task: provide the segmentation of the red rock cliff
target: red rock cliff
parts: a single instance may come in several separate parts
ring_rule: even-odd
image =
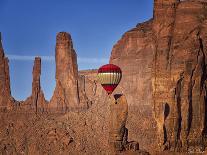
[[[207,24],[207,1],[188,1],[170,0],[166,1],[160,0],[155,0],[154,5],[154,11],[153,20],[140,24],[135,28],[130,31],[125,33],[121,39],[113,48],[110,62],[119,65],[123,71],[123,79],[116,92],[124,92],[129,99],[129,105],[139,107],[140,110],[133,114],[138,120],[141,118],[138,113],[141,111],[142,119],[149,116],[148,120],[152,119],[156,120],[159,145],[161,149],[165,149],[181,151],[202,151],[206,145],[205,136],[207,132],[207,127],[206,118],[207,114],[206,105],[206,68],[207,36],[206,32]],[[133,125],[129,125],[133,130]],[[144,133],[150,134],[146,130]],[[153,113],[153,116],[147,115]],[[146,122],[142,120],[141,123]],[[148,109],[146,105],[149,105]]]
[[[1,32],[0,34],[0,108],[3,109],[11,109],[13,106],[14,100],[11,95],[10,83],[9,66],[9,61],[7,57],[5,57],[4,51],[3,49],[1,37]]]
[[[207,52],[206,48],[207,36],[206,38],[207,25],[206,2],[194,1],[185,1],[181,2],[175,1],[168,2],[156,1],[155,5],[153,29],[155,33],[155,49],[153,65],[153,96],[155,117],[158,123],[158,133],[164,136],[160,143],[164,145],[163,149],[172,149],[194,151],[202,151],[205,145],[204,139],[206,132],[206,91],[206,56]]]
[[[137,27],[125,33],[122,37],[113,48],[111,54],[110,63],[116,64],[121,67],[123,74],[122,80],[117,88],[116,87],[115,93],[121,93],[125,94],[128,101],[129,107],[128,127],[129,131],[129,139],[138,141],[142,146],[146,146],[155,147],[152,145],[150,145],[151,141],[155,141],[155,122],[152,115],[153,110],[152,105],[152,84],[151,80],[152,76],[152,64],[153,58],[154,44],[152,28],[152,20],[147,21],[147,22],[137,25]]]

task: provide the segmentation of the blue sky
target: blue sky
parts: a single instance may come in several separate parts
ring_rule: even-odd
[[[153,13],[153,0],[0,0],[0,32],[2,32],[3,45],[6,54],[10,59],[10,74],[12,93],[16,100],[23,100],[31,94],[33,60],[34,56],[43,56],[42,67],[41,84],[44,92],[47,99],[50,99],[53,93],[55,85],[55,64],[54,60],[55,48],[55,38],[57,33],[61,31],[69,32],[72,36],[74,47],[78,56],[78,62],[79,70],[97,68],[105,63],[107,63],[113,46],[121,37],[123,33],[136,26],[136,24],[147,20],[151,18]]]

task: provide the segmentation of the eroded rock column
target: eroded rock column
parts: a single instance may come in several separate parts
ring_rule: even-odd
[[[47,103],[48,104],[46,100],[45,99],[44,94],[41,88],[40,75],[41,77],[41,59],[40,57],[36,57],[34,63],[33,70],[33,74],[32,91],[32,102],[33,106],[35,106],[37,113],[38,111],[42,112],[46,111],[47,107]]]
[[[2,44],[1,37],[1,32],[0,34],[0,108],[3,109],[11,109],[13,106],[14,100],[11,95],[10,83],[9,66],[9,61],[7,57],[5,57],[5,56]]]
[[[31,96],[27,98],[25,102],[23,104],[27,110],[31,110],[36,112],[43,112],[47,110],[47,106],[48,104],[44,96],[44,94],[41,88],[41,83],[40,79],[41,75],[41,58],[39,57],[35,57],[33,69],[32,76],[33,74],[32,88],[32,92]]]
[[[110,105],[110,134],[109,132],[110,138],[110,142],[111,148],[115,150],[116,151],[122,151],[124,148],[124,144],[126,144],[127,140],[128,139],[123,139],[127,133],[127,131],[126,126],[125,128],[128,112],[128,105],[125,96],[121,95],[115,95]]]
[[[110,105],[110,117],[109,125],[110,129],[109,134],[109,141],[110,147],[114,154],[125,151],[137,151],[139,150],[139,146],[138,142],[132,141],[134,142],[128,142],[128,130],[126,127],[126,123],[128,115],[128,104],[125,96],[121,94],[115,94],[114,97],[112,97]]]
[[[73,49],[73,45],[72,40],[70,34],[69,34],[65,32],[61,32],[57,34],[56,41],[56,51],[55,55],[56,63],[56,87],[52,98],[50,102],[50,107],[54,110],[66,111],[71,109],[74,108],[78,107],[79,103],[80,103],[79,99],[78,82],[78,73],[77,56],[75,50]]]

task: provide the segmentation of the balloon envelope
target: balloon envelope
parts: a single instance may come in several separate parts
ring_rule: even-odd
[[[105,89],[108,94],[111,94],[118,85],[121,80],[122,76],[122,72],[120,68],[118,66],[111,64],[108,64],[101,66],[98,71],[98,77],[99,81],[104,89]]]

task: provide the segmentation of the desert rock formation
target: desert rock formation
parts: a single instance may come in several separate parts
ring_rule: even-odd
[[[112,144],[112,149],[114,149],[114,151],[121,151],[124,149],[124,145],[128,144],[127,143],[127,137],[128,132],[126,126],[127,117],[128,113],[128,105],[126,99],[123,95],[115,94],[111,103],[110,104],[110,119],[111,117],[109,128],[110,126],[109,139],[111,146]]]
[[[41,58],[36,58],[34,63],[33,72],[32,95],[25,101],[20,103],[14,100],[11,96],[10,89],[8,60],[4,54],[2,43],[0,43],[0,104],[3,109],[0,115],[1,120],[0,125],[0,138],[0,150],[2,154],[18,154],[22,153],[37,154],[62,154],[66,153],[75,154],[111,154],[110,142],[118,144],[116,148],[120,154],[131,154],[122,150],[133,147],[135,143],[128,143],[131,141],[138,141],[141,149],[145,149],[152,154],[164,150],[182,152],[201,152],[205,150],[207,145],[207,116],[206,95],[207,91],[206,80],[207,76],[206,72],[207,33],[207,2],[203,0],[186,1],[172,0],[154,0],[154,13],[153,18],[143,23],[139,23],[136,27],[126,32],[113,48],[109,62],[120,66],[123,72],[123,79],[113,94],[121,93],[126,95],[127,103],[123,97],[111,101],[98,83],[96,76],[97,70],[78,71],[77,56],[75,52],[70,34],[63,32],[57,33],[56,44],[56,87],[52,98],[48,104],[44,97],[40,84],[41,64]],[[8,112],[5,111],[12,108],[14,101],[17,108]],[[27,113],[30,109],[34,113]],[[115,104],[118,100],[121,104]],[[110,102],[113,105],[110,110]]]
[[[206,33],[207,18],[206,9],[207,3],[196,1],[186,1],[182,2],[174,1],[170,1],[166,2],[156,1],[155,4],[153,29],[155,33],[155,50],[153,63],[154,68],[153,81],[153,94],[155,111],[155,117],[158,123],[158,131],[162,137],[160,144],[164,144],[164,149],[196,151],[203,151],[205,146],[204,142],[206,131],[206,97],[206,40],[207,42]]]
[[[3,110],[7,110],[12,109],[13,106],[15,101],[14,100],[11,95],[10,82],[9,65],[9,61],[7,57],[5,57],[3,46],[2,47],[1,32],[0,35],[0,109]]]
[[[56,87],[54,93],[54,94],[50,103],[50,106],[55,109],[57,108],[62,110],[66,110],[70,107],[74,107],[78,106],[79,102],[78,85],[78,74],[77,57],[75,51],[74,52],[71,36],[67,33],[59,33],[56,38],[56,51],[55,55],[56,63]]]
[[[79,77],[78,73],[77,56],[75,50],[73,49],[73,45],[72,40],[70,34],[69,34],[65,32],[61,32],[57,34],[56,41],[56,51],[55,55],[56,63],[56,87],[52,98],[50,102],[50,109],[58,110],[63,111],[67,111],[74,108],[87,107],[88,102],[89,102],[83,90],[79,89]]]
[[[152,141],[156,141],[156,132],[155,128],[156,126],[155,121],[153,117],[152,98],[152,84],[151,80],[152,76],[152,66],[154,46],[153,38],[152,25],[152,20],[139,24],[131,30],[125,33],[122,37],[113,48],[111,55],[110,62],[119,66],[122,70],[123,77],[118,87],[116,88],[115,93],[121,93],[125,94],[129,105],[128,127],[129,131],[129,139],[132,140],[137,139],[141,145],[141,147],[149,146],[153,148],[154,142],[152,145]]]
[[[21,108],[23,108],[28,111],[29,110],[33,111],[37,113],[38,112],[42,112],[47,111],[48,103],[45,98],[44,95],[44,94],[41,88],[40,75],[41,77],[41,58],[39,57],[35,57],[33,69],[32,76],[33,74],[32,88],[32,92],[31,96],[26,99],[27,100],[20,104]]]
[[[131,142],[128,141],[128,128],[127,130],[126,125],[128,114],[128,104],[126,98],[123,94],[115,94],[112,98],[112,100],[110,104],[110,117],[111,119],[109,121],[109,142],[110,148],[114,153],[115,154],[119,152],[123,152],[130,151],[138,154],[142,151],[139,150],[139,146],[138,142],[133,141]],[[145,152],[146,155],[148,153],[146,152]],[[142,150],[143,154],[145,154],[144,153]]]
[[[155,0],[154,5],[154,12],[153,19],[141,24],[138,24],[137,27],[125,33],[123,36],[113,48],[110,62],[119,65],[123,71],[123,79],[117,91],[123,92],[129,100],[129,119],[130,115],[135,116],[137,122],[133,122],[134,119],[129,121],[134,123],[129,126],[130,131],[133,132],[133,124],[140,127],[137,123],[139,118],[147,118],[148,124],[152,119],[150,127],[156,119],[157,138],[161,149],[165,149],[183,151],[202,152],[205,146],[206,124],[206,85],[205,87],[206,75],[206,24],[207,19],[206,12],[207,1],[188,1],[168,0],[170,1]],[[145,147],[147,142],[147,137],[136,137],[142,139]],[[149,134],[147,130],[142,133],[141,131],[136,135]],[[130,110],[133,105],[140,108],[133,108],[134,112]],[[131,135],[136,136],[132,133]],[[144,123],[145,121],[140,122]]]

